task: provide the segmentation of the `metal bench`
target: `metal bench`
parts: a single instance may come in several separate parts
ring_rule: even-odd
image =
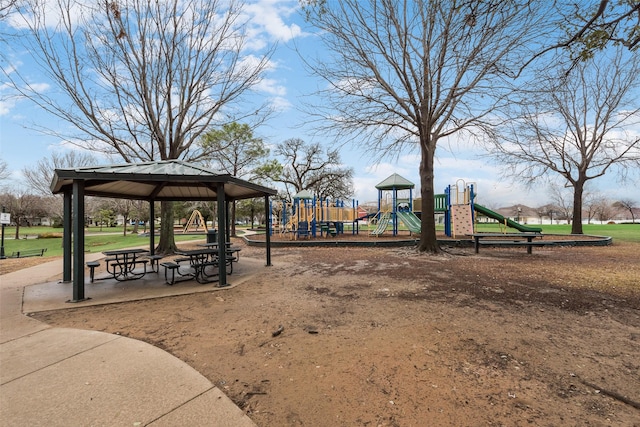
[[[502,240],[481,240],[477,243],[484,246],[505,247],[526,247],[528,255],[532,253],[532,247],[555,246],[557,242],[543,241],[528,241]]]
[[[8,257],[13,258],[20,258],[27,257],[40,256],[42,257],[47,250],[47,248],[43,248],[41,249],[30,249],[11,252],[13,253]]]
[[[93,283],[94,281],[94,279],[95,269],[100,266],[100,263],[97,261],[90,261],[86,263],[87,266],[90,270],[90,282]]]
[[[149,259],[151,268],[154,272],[159,273],[159,261],[165,257],[162,255],[148,255],[147,258]]]
[[[168,285],[172,285],[179,281],[188,280],[192,279],[194,275],[191,273],[184,274],[180,272],[179,267],[180,269],[180,264],[175,262],[166,261],[159,264],[159,266],[165,267],[164,268],[165,281]],[[176,280],[176,271],[179,276],[184,277],[184,279]],[[169,278],[169,272],[171,272],[171,278]]]

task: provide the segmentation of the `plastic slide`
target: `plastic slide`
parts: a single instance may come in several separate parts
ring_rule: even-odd
[[[413,212],[405,211],[398,211],[396,213],[398,217],[404,224],[412,233],[421,233],[421,221]]]
[[[389,222],[391,218],[391,213],[389,212],[384,212],[379,218],[376,229],[370,232],[371,235],[378,235],[383,234],[386,230],[389,224]]]
[[[522,232],[535,232],[539,233],[543,230],[539,227],[534,227],[523,225],[515,221],[509,219],[489,209],[477,204],[474,204],[474,210],[490,218],[496,219],[498,221],[502,224],[506,224],[508,226],[516,229]]]

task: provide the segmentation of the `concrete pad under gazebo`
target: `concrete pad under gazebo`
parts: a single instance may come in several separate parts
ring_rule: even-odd
[[[73,282],[73,293],[71,303],[85,300],[84,215],[84,197],[88,196],[142,200],[148,201],[150,210],[150,236],[149,251],[153,256],[155,252],[154,231],[154,201],[217,201],[219,226],[218,241],[220,247],[224,247],[230,228],[228,211],[230,202],[250,198],[265,197],[265,211],[269,212],[269,196],[276,195],[278,191],[240,179],[227,174],[219,174],[198,165],[178,160],[165,160],[140,163],[63,169],[55,169],[51,186],[52,194],[64,194],[63,273],[63,282]],[[220,251],[219,286],[226,286],[226,251]],[[270,238],[267,232],[266,257],[266,265],[271,266]]]

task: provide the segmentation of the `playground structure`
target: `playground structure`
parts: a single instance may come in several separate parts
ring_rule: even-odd
[[[271,235],[277,234],[286,235],[295,238],[325,236],[334,236],[344,233],[344,224],[348,223],[352,224],[352,233],[356,235],[359,231],[359,221],[367,217],[368,213],[359,208],[356,201],[352,200],[350,205],[340,200],[331,201],[327,199],[318,199],[308,191],[304,190],[295,195],[292,202],[278,201],[272,202],[269,217]]]
[[[199,210],[194,210],[183,228],[183,233],[192,232],[198,232],[202,225],[204,232],[208,232],[206,222],[203,216]]]
[[[352,223],[352,234],[359,234],[359,222],[368,218],[375,226],[368,235],[377,237],[385,234],[390,227],[393,236],[397,236],[401,225],[412,234],[421,234],[421,205],[413,196],[414,184],[397,174],[393,174],[376,186],[378,190],[377,213],[368,213],[353,200],[350,206],[339,200],[333,201],[315,198],[310,192],[304,190],[295,195],[292,202],[272,202],[269,218],[271,234],[288,235],[292,238],[308,238],[320,236],[334,236],[344,233],[344,224]],[[505,234],[508,226],[523,232],[541,233],[541,228],[524,225],[475,203],[475,186],[461,179],[445,188],[444,194],[435,194],[434,199],[434,214],[443,216],[445,236],[456,238],[472,235],[475,231],[475,213],[497,220]]]
[[[436,214],[444,214],[445,236],[456,238],[474,233],[475,219],[476,212],[495,220],[503,227],[503,232],[506,232],[506,227],[511,227],[523,232],[541,232],[541,228],[523,225],[485,207],[475,203],[474,183],[467,185],[464,180],[458,180],[455,185],[449,185],[445,190],[444,194],[436,194],[434,198],[434,210]],[[403,224],[410,233],[420,234],[421,229],[421,219],[420,204],[415,202],[413,195],[414,184],[397,174],[394,174],[376,186],[378,190],[378,212],[373,218],[377,225],[375,229],[369,233],[374,236],[381,236],[391,225],[393,237],[397,235],[399,230],[399,224]],[[408,195],[403,193],[408,191]]]

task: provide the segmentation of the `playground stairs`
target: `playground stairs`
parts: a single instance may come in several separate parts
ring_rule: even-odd
[[[455,238],[459,236],[463,236],[467,234],[473,234],[473,223],[471,207],[469,204],[463,204],[459,205],[451,205],[452,231],[452,236]]]

